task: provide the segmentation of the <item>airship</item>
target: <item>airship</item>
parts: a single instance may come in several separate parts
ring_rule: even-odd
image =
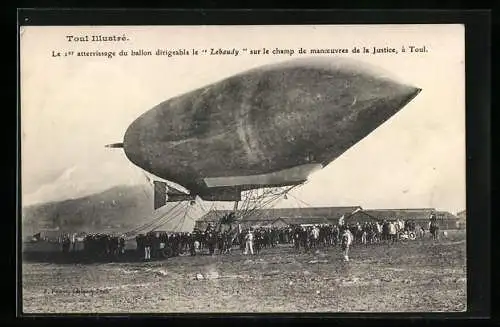
[[[278,187],[303,184],[312,173],[325,167],[397,113],[421,92],[420,88],[399,81],[380,69],[357,61],[327,57],[303,58],[257,67],[164,101],[138,117],[127,129],[122,143],[111,144],[107,147],[123,148],[127,158],[137,166],[158,178],[154,183],[155,209],[170,202],[191,200],[198,197],[206,201],[240,201],[242,191],[266,187]],[[182,189],[171,185],[181,185]]]

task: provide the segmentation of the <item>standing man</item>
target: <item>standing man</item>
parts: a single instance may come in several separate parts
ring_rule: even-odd
[[[397,231],[395,222],[391,221],[389,223],[389,228],[388,226],[389,232],[389,238],[391,243],[395,243],[397,240]]]
[[[430,218],[429,226],[429,230],[432,236],[433,240],[438,240],[439,236],[439,224],[438,224],[436,216],[434,212],[432,212]]]
[[[195,256],[196,255],[196,251],[195,238],[194,234],[188,233],[188,242],[190,254],[191,256]]]
[[[333,246],[337,246],[340,236],[340,232],[339,227],[338,225],[334,225],[332,229],[332,235],[331,235],[333,243],[332,241],[332,244]]]
[[[263,231],[259,229],[258,228],[255,232],[255,244],[256,254],[258,255],[260,252],[262,244],[263,237],[262,234]]]
[[[296,225],[293,230],[293,243],[294,247],[297,252],[300,250],[300,245],[301,239],[300,235],[301,233],[300,226]]]
[[[119,239],[119,251],[122,256],[125,252],[125,240],[124,235],[121,235]]]
[[[149,233],[145,236],[144,243],[145,255],[144,259],[146,260],[150,260],[151,259],[151,255],[152,239],[151,235]]]
[[[312,228],[311,232],[312,240],[311,244],[313,249],[316,249],[319,241],[319,229],[317,225],[316,225]]]
[[[63,253],[68,253],[70,249],[70,245],[71,241],[69,235],[65,234],[62,238],[62,247]]]
[[[349,229],[348,228],[344,228],[341,238],[341,245],[343,253],[344,259],[344,261],[349,261],[348,252],[353,240],[353,237]]]
[[[338,221],[338,225],[341,227],[343,227],[345,223],[344,216],[343,214],[339,219]]]
[[[378,239],[379,242],[381,237],[382,236],[383,230],[383,224],[382,224],[378,222],[376,222],[377,233],[378,235],[377,237]]]
[[[250,254],[253,255],[253,244],[254,236],[250,228],[245,236],[245,248],[244,255],[247,255],[248,251],[250,251]]]
[[[142,234],[140,234],[135,237],[136,242],[136,248],[138,253],[137,254],[139,258],[140,256],[142,251],[143,253],[145,246],[145,236]]]
[[[361,233],[361,243],[367,246],[367,242],[369,229],[368,223],[367,225],[366,222],[362,228]]]
[[[420,225],[419,231],[420,235],[420,237],[422,240],[425,236],[425,230],[424,226]]]
[[[73,252],[76,251],[76,233],[73,233],[71,237],[72,250]]]

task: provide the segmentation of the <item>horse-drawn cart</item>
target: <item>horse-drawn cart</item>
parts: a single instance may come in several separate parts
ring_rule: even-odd
[[[398,239],[402,241],[413,240],[411,241],[416,240],[417,236],[416,231],[416,224],[414,221],[410,220],[405,222],[405,225],[403,230],[398,233]]]
[[[407,230],[400,232],[398,235],[399,240],[404,241],[411,240],[415,240],[416,238],[416,234],[414,231],[410,231]]]

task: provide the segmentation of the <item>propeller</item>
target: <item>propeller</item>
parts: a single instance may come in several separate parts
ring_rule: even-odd
[[[123,143],[114,143],[112,144],[108,144],[104,146],[107,148],[123,148]]]

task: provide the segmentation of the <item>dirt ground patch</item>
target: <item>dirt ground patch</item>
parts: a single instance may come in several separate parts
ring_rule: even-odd
[[[178,257],[163,261],[130,263],[80,264],[22,263],[22,300],[24,313],[59,313],[198,312],[426,312],[466,311],[466,246],[464,233],[453,233],[436,243],[430,240],[414,241],[390,246],[386,245],[354,246],[348,262],[343,262],[339,248],[322,249],[315,253],[295,253],[293,248],[285,246],[263,250],[259,256],[245,256],[236,251],[232,255],[214,256]]]

